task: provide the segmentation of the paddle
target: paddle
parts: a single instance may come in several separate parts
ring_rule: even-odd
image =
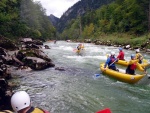
[[[111,113],[111,110],[108,108],[95,112],[98,113]]]
[[[115,63],[118,59],[115,60],[115,61],[111,63],[108,67],[109,67]],[[106,54],[107,59],[110,55],[108,54]]]
[[[93,78],[96,79],[100,77],[102,73],[99,68],[98,69],[94,75]]]
[[[95,79],[100,77],[103,72],[99,70],[99,72],[96,72],[94,76],[92,77]],[[108,67],[109,67],[115,63],[118,59],[115,60],[115,61],[111,63]]]
[[[117,60],[118,62],[118,59],[115,60],[115,61],[111,63],[108,67],[112,66]]]

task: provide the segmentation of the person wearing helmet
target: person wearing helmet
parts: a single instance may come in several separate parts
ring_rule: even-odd
[[[120,46],[119,51],[119,55],[117,56],[118,60],[125,60],[124,57],[124,53],[122,48]]]
[[[80,50],[82,45],[83,44],[78,44],[77,49]]]
[[[116,71],[120,71],[116,68],[115,62],[119,61],[117,60],[119,59],[115,58],[115,52],[111,52],[111,53],[110,57],[108,57],[106,62],[105,63],[104,67],[106,70],[106,68],[108,64],[108,68]]]
[[[54,40],[54,44],[56,44],[57,40]]]
[[[136,54],[135,59],[136,59],[139,61],[137,62],[141,64],[143,59],[143,58],[142,54],[141,54],[139,49],[136,49]]]
[[[11,105],[13,109],[15,112],[16,113],[50,113],[42,109],[33,107],[31,105],[31,101],[29,95],[24,91],[19,91],[15,93],[14,93],[11,98]]]
[[[135,55],[133,53],[131,56],[131,61],[130,59],[129,64],[126,70],[126,74],[128,74],[135,75],[135,71],[137,67],[138,60],[135,59]]]

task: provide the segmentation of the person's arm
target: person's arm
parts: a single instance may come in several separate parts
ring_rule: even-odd
[[[135,56],[135,59],[138,59],[139,55],[138,52]]]
[[[138,59],[134,60],[130,60],[129,62],[129,66],[130,65],[134,63],[138,63]]]
[[[104,67],[105,69],[110,61],[110,58],[109,57],[105,63]]]

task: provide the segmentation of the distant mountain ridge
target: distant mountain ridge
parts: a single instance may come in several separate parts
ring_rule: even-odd
[[[52,13],[50,16],[48,16],[51,22],[55,27],[59,21],[59,18],[55,17]]]
[[[70,21],[73,19],[74,19],[78,16],[82,16],[84,14],[88,11],[90,11],[95,10],[99,8],[103,5],[109,4],[115,0],[82,0],[78,2],[71,7],[63,14],[59,20],[60,21],[56,21],[57,23],[53,26],[55,26],[58,32],[62,32]]]

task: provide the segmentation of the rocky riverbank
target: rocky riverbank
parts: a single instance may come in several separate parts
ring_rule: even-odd
[[[46,45],[44,46],[42,41],[38,40],[33,40],[30,38],[23,38],[19,40],[18,40],[17,44],[10,40],[4,37],[0,36],[0,76],[0,110],[11,110],[10,99],[13,93],[13,88],[18,85],[10,83],[7,81],[12,78],[14,76],[12,72],[15,70],[41,70],[55,66],[52,61],[42,50],[42,48],[49,49],[51,49]]]
[[[125,43],[121,44],[115,43],[114,42],[110,40],[104,41],[99,40],[85,39],[84,42],[87,43],[94,43],[96,45],[102,45],[111,46],[118,47],[122,47],[123,49],[132,50],[138,49],[146,53],[150,53],[150,49],[148,48],[146,47],[148,47],[150,43],[150,39],[145,42],[140,43],[142,44],[137,44],[137,46],[134,46],[129,43]]]

